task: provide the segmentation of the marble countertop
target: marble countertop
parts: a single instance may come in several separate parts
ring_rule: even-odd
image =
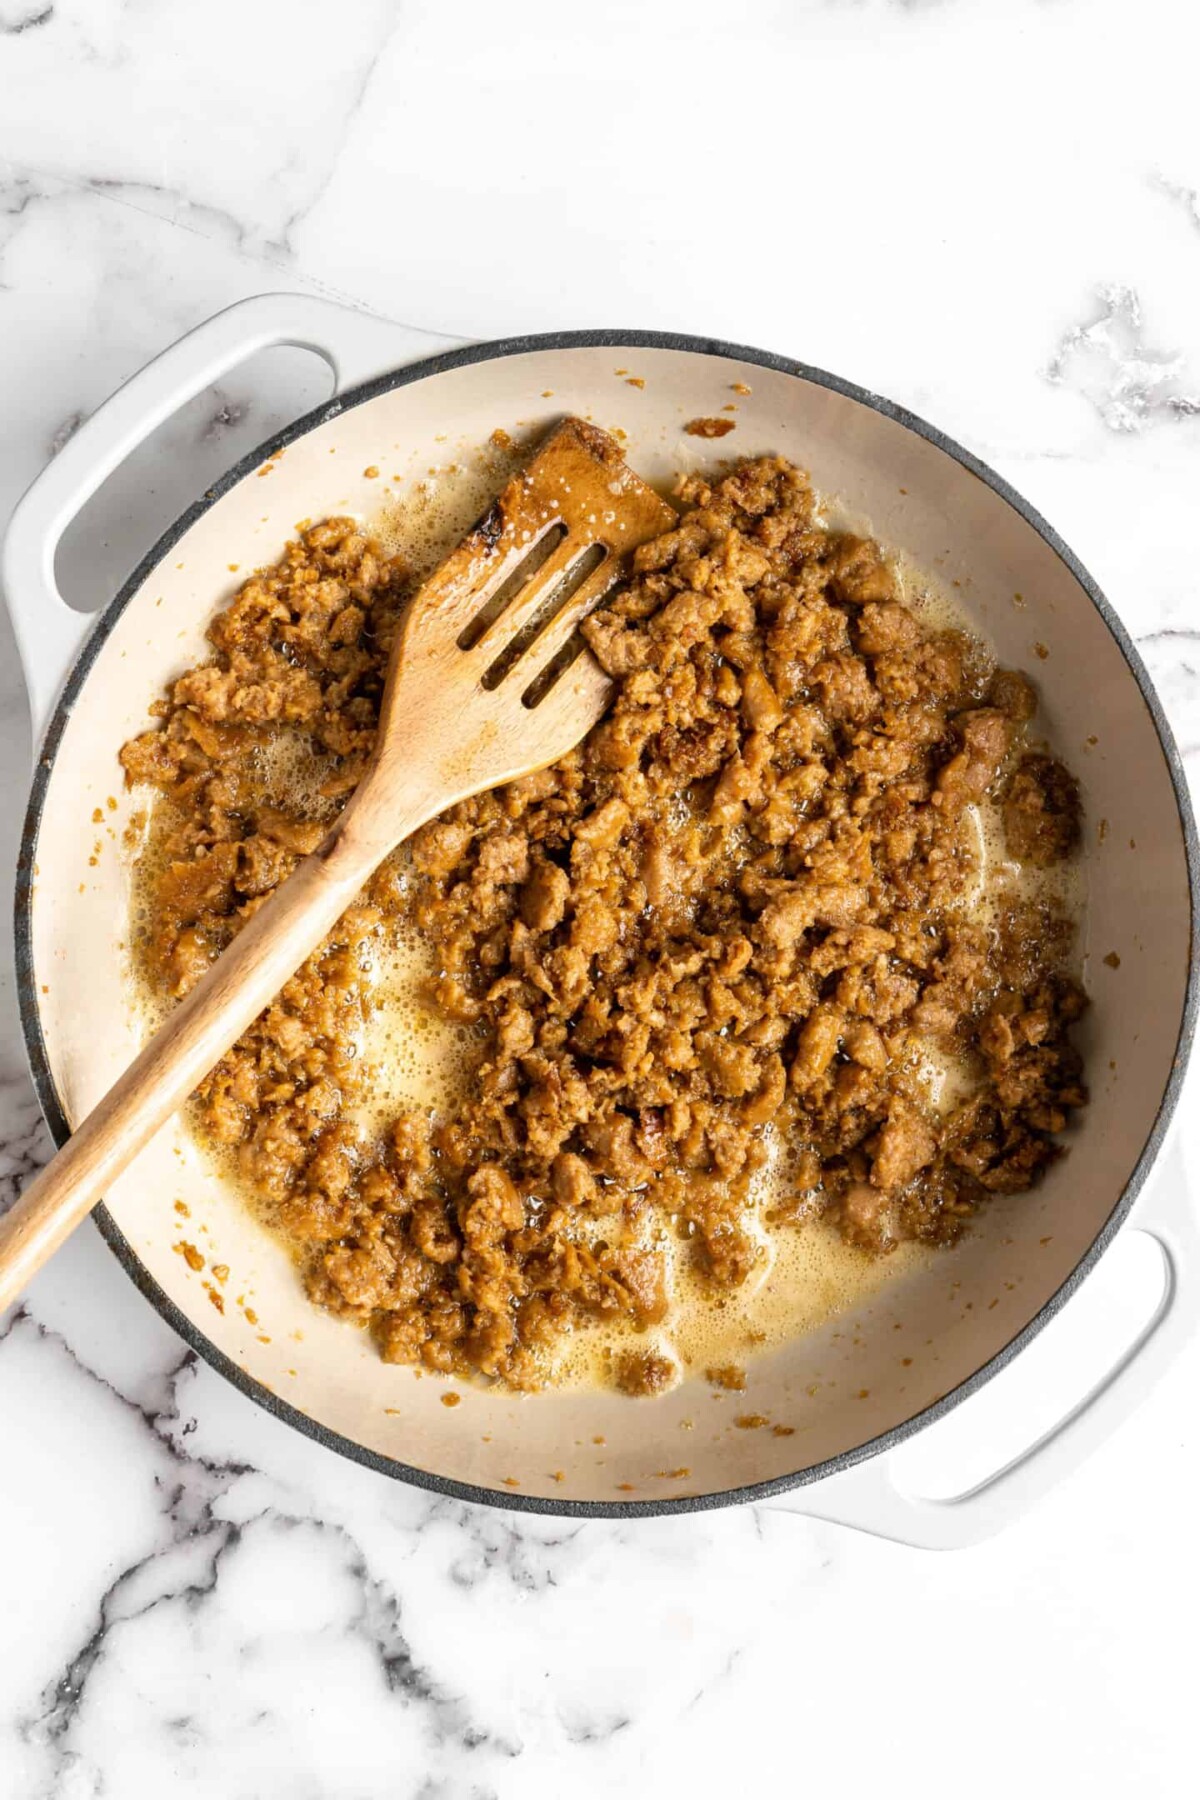
[[[1196,18],[1164,0],[809,0],[680,6],[621,0],[579,19],[547,0],[502,7],[366,0],[134,5],[128,0],[0,0],[0,522],[29,480],[112,388],[179,333],[237,297],[278,287],[321,293],[433,330],[469,336],[598,324],[690,330],[763,345],[836,371],[928,416],[1000,470],[1055,523],[1115,602],[1154,674],[1193,779],[1200,770],[1200,640],[1194,522],[1200,467],[1200,143],[1195,130]],[[472,1508],[392,1485],[288,1432],[198,1363],[142,1299],[89,1226],[1,1323],[0,1793],[15,1800],[471,1800],[805,1788],[996,1800],[1018,1791],[1178,1797],[1194,1780],[1190,1615],[1200,1584],[1194,1501],[1200,1470],[1200,1343],[1195,1342],[1128,1424],[1031,1516],[980,1548],[938,1558],[762,1507],[637,1523],[559,1521]],[[301,353],[272,351],[199,398],[90,505],[62,548],[63,586],[80,601],[101,602],[195,490],[324,392],[324,372]],[[917,1456],[967,1468],[1009,1431],[1029,1393],[1081,1394],[1128,1333],[1143,1273],[1119,1247],[1016,1368],[945,1423]],[[49,1149],[25,1071],[6,950],[0,997],[0,1187],[9,1197]],[[29,769],[27,711],[8,626],[0,620],[0,837],[11,868]],[[1184,1148],[1200,1150],[1194,1083]]]

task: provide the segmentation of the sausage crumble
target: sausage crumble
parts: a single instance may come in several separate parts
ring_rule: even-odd
[[[1070,926],[1015,887],[980,894],[979,808],[998,809],[1012,858],[1039,870],[1070,856],[1079,835],[1079,790],[1067,769],[1027,741],[1037,699],[1023,675],[993,668],[973,639],[924,622],[877,544],[823,524],[808,478],[782,458],[763,458],[678,482],[679,525],[636,551],[629,577],[583,632],[615,686],[612,707],[580,748],[547,770],[452,808],[381,869],[329,937],[197,1091],[199,1131],[235,1155],[267,1218],[293,1249],[312,1300],[370,1328],[385,1359],[532,1387],[544,1380],[548,1353],[577,1327],[620,1317],[647,1329],[670,1319],[672,1251],[693,1259],[715,1299],[748,1280],[764,1254],[764,1235],[824,1216],[852,1243],[878,1255],[903,1240],[950,1243],[990,1195],[1028,1189],[1060,1152],[1059,1135],[1087,1097],[1070,1031],[1087,1002],[1065,968]],[[144,968],[159,995],[182,996],[329,825],[370,755],[391,640],[412,579],[348,518],[302,531],[276,566],[249,579],[209,629],[213,658],[182,676],[155,709],[160,722],[121,751],[128,781],[159,789]],[[452,1107],[398,1112],[381,1135],[355,1112],[367,1077],[356,1051],[370,999],[365,971],[400,929],[420,931],[437,962],[431,1003],[471,1035],[474,1074]],[[653,1339],[612,1371],[624,1392],[658,1393],[675,1375]],[[783,1158],[786,1195],[763,1216],[761,1172]],[[941,1095],[931,1070],[958,1071]]]

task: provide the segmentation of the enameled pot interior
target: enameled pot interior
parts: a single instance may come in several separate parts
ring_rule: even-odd
[[[571,1391],[522,1399],[467,1388],[457,1408],[443,1407],[441,1381],[380,1363],[367,1336],[310,1308],[285,1253],[256,1225],[175,1124],[166,1129],[108,1196],[111,1216],[153,1283],[233,1369],[354,1449],[477,1490],[571,1504],[679,1501],[788,1477],[868,1444],[961,1385],[1019,1334],[1066,1281],[1114,1212],[1154,1129],[1179,1039],[1191,949],[1188,874],[1178,801],[1153,720],[1120,646],[1071,569],[1015,507],[940,446],[850,395],[780,369],[682,349],[591,345],[543,349],[466,363],[376,394],[312,429],[232,487],[174,543],[110,625],[53,750],[37,843],[27,982],[35,999],[50,1072],[65,1115],[78,1119],[122,1071],[139,1041],[127,978],[128,876],[121,835],[142,797],[125,793],[116,754],[168,680],[204,654],[203,629],[246,570],[273,560],[299,521],[348,510],[371,518],[383,501],[481,445],[497,427],[522,434],[571,410],[627,432],[629,460],[653,481],[733,453],[782,452],[805,466],[841,509],[957,593],[1004,662],[1032,672],[1042,692],[1041,726],[1080,776],[1086,809],[1087,979],[1093,1002],[1084,1034],[1093,1104],[1066,1157],[1036,1193],[995,1202],[961,1247],[886,1286],[872,1304],[751,1365],[746,1395],[718,1399],[700,1378],[653,1402]],[[736,433],[713,445],[683,433],[683,423],[736,403]],[[790,1437],[734,1426],[747,1411],[792,1428]],[[186,1241],[205,1259],[197,1272],[180,1251]]]

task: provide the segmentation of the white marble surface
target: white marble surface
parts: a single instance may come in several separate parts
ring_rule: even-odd
[[[614,0],[607,7],[245,0],[0,0],[0,516],[82,416],[178,332],[238,296],[281,286],[333,294],[393,317],[471,336],[592,323],[684,328],[762,344],[838,371],[925,413],[992,462],[1057,524],[1112,597],[1150,662],[1193,774],[1200,769],[1200,639],[1194,521],[1200,474],[1200,150],[1194,103],[1200,24],[1177,0],[753,0],[741,7]],[[19,1800],[432,1800],[808,1789],[999,1800],[1014,1791],[1176,1797],[1192,1790],[1200,1346],[1194,1345],[1124,1430],[1030,1517],[978,1550],[935,1558],[761,1508],[637,1525],[543,1521],[432,1501],[344,1463],[275,1424],[184,1351],[87,1228],[0,1327],[0,1794]],[[274,353],[196,402],[83,519],[63,552],[64,582],[93,605],[202,483],[322,391],[323,376],[298,354]],[[1025,1401],[1083,1390],[1144,1302],[1138,1259],[1118,1249],[1021,1365],[912,1454],[910,1475],[976,1467],[1023,1426]],[[0,1176],[9,1193],[48,1148],[26,1078],[7,974],[0,1023]],[[0,624],[0,830],[11,867],[28,768],[25,704],[6,624]]]

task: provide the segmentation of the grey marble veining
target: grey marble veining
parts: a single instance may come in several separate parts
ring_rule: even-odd
[[[1200,415],[1200,396],[1181,390],[1183,355],[1161,351],[1146,344],[1140,299],[1133,289],[1109,284],[1098,291],[1094,316],[1068,329],[1046,370],[1049,381],[1068,384],[1091,400],[1104,423],[1114,431],[1131,432]]]
[[[743,10],[616,1],[578,29],[548,0],[504,10],[371,1],[135,6],[125,0],[0,1],[0,514],[112,388],[183,330],[243,294],[298,288],[467,336],[603,322],[705,331],[790,352],[883,391],[937,421],[1013,480],[1081,553],[1140,643],[1194,777],[1200,762],[1200,633],[1193,526],[1200,457],[1200,165],[1192,94],[1200,30],[1186,8],[1147,0],[1133,24],[1117,0],[782,0]],[[1125,1428],[1031,1518],[977,1551],[938,1560],[760,1508],[639,1524],[556,1521],[469,1508],[387,1484],[271,1421],[184,1349],[86,1229],[0,1324],[1,1519],[6,1576],[0,1611],[0,1795],[18,1800],[474,1800],[831,1787],[1000,1800],[1017,1791],[1178,1796],[1192,1777],[1190,1660],[1173,1642],[1200,1573],[1192,1513],[1200,1460],[1194,1348]],[[62,547],[61,580],[76,605],[103,605],[152,538],[223,468],[325,392],[313,359],[280,351],[236,372],[181,413],[91,504]],[[0,1205],[50,1148],[23,1066],[7,947],[0,968]],[[7,621],[0,622],[0,855],[13,866],[29,767],[27,712]],[[1076,1346],[1081,1382],[1111,1348],[1099,1336]]]

